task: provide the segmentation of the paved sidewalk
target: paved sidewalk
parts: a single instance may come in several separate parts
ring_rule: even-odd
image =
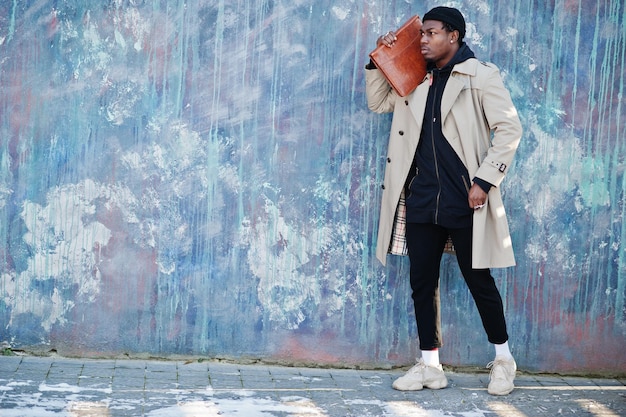
[[[54,357],[4,356],[0,358],[0,417],[94,416],[209,417],[225,416],[242,417],[380,417],[384,416],[395,417],[498,417],[577,416],[607,417],[626,416],[626,380],[517,375],[515,392],[505,397],[492,397],[485,391],[489,373],[463,373],[447,372],[449,384],[447,389],[404,393],[393,390],[390,383],[403,372],[297,368],[261,365],[244,365],[207,361],[105,360],[70,359]]]

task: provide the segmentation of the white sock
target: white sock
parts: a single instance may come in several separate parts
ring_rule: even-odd
[[[422,357],[424,363],[429,366],[438,367],[440,364],[439,356],[439,352],[437,348],[433,350],[423,350],[421,351]]]
[[[507,359],[512,359],[513,357],[511,353],[509,348],[508,341],[502,344],[494,344],[496,353],[496,357],[501,357]]]

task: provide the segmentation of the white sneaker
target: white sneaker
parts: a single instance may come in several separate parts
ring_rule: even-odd
[[[445,388],[448,382],[441,365],[436,367],[426,365],[421,358],[404,376],[400,377],[393,382],[392,387],[397,390],[406,391],[420,390],[424,388],[437,389]]]
[[[513,391],[514,387],[514,380],[516,373],[516,369],[517,369],[515,360],[511,358],[496,357],[494,361],[490,362],[487,366],[487,368],[491,368],[490,377],[490,381],[488,387],[488,393],[492,395],[506,395]]]

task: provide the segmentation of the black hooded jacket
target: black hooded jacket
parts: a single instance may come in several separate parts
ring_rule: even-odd
[[[474,57],[474,53],[464,42],[455,55],[445,67],[438,69],[433,64],[429,64],[428,70],[432,75],[424,116],[420,140],[416,152],[412,168],[408,176],[405,189],[407,210],[407,222],[437,224],[447,228],[460,228],[471,227],[473,211],[468,204],[468,194],[471,183],[468,171],[442,133],[441,114],[441,100],[444,89],[453,69],[454,65]]]

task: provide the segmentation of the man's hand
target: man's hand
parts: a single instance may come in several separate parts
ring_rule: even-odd
[[[391,48],[397,39],[397,38],[394,31],[390,31],[385,34],[381,36],[377,39],[377,46],[384,45]]]
[[[487,198],[487,194],[481,187],[474,183],[470,189],[468,195],[468,202],[471,209],[477,210],[482,208],[486,203]]]

